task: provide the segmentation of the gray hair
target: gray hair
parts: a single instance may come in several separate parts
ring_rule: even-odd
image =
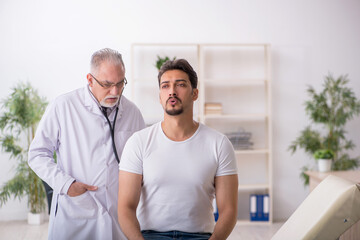
[[[114,64],[115,65],[121,64],[125,70],[124,62],[123,61],[122,56],[118,51],[108,48],[104,48],[93,53],[93,54],[91,57],[90,65],[90,69],[91,73],[95,74],[99,68],[101,64],[102,63],[106,61]]]

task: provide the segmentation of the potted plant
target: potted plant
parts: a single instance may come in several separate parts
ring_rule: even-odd
[[[348,170],[358,167],[360,157],[350,157],[346,151],[355,148],[354,142],[346,138],[345,124],[360,113],[360,102],[356,97],[352,89],[347,86],[349,81],[346,76],[341,76],[336,79],[329,74],[325,79],[322,89],[318,94],[313,87],[309,86],[307,90],[310,99],[305,102],[305,107],[306,113],[310,116],[311,124],[305,128],[295,140],[290,144],[289,149],[293,155],[298,149],[302,149],[311,156],[319,149],[327,149],[332,151],[333,155],[333,159],[332,170]],[[303,166],[301,174],[306,186],[309,182],[309,178],[304,172],[312,168],[308,166]]]
[[[159,72],[161,67],[166,61],[170,60],[171,59],[167,56],[163,57],[163,58],[158,55],[157,56],[157,60],[155,64],[155,66],[158,70]],[[175,57],[171,60],[175,60],[177,58]]]
[[[334,152],[329,149],[320,149],[316,151],[315,152],[313,155],[316,160],[317,160],[318,164],[318,170],[321,172],[327,172],[331,170],[332,162],[333,156],[334,158]]]
[[[32,171],[27,162],[27,157],[29,146],[34,136],[36,127],[42,116],[47,104],[44,98],[40,97],[30,84],[20,83],[12,89],[12,93],[2,102],[2,114],[0,117],[0,128],[1,134],[0,139],[0,143],[2,150],[10,154],[10,159],[14,159],[17,163],[15,176],[4,184],[0,189],[0,207],[9,200],[11,195],[20,199],[24,196],[28,196],[28,205],[30,209],[28,216],[28,222],[31,224],[41,224],[41,213],[44,209],[46,205],[45,200],[45,190],[41,179]]]

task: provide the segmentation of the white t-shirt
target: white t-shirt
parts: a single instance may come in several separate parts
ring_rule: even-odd
[[[163,133],[160,122],[152,126],[135,133],[127,142],[123,151],[120,163],[120,170],[143,175],[143,183],[140,200],[137,210],[137,216],[142,230],[169,231],[175,230],[187,232],[205,232],[212,233],[215,225],[212,204],[215,194],[214,177],[219,176],[237,174],[236,160],[232,145],[226,136],[200,123],[196,132],[188,140],[177,142],[171,140]]]

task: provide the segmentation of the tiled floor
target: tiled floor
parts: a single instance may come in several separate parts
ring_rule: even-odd
[[[12,221],[8,222],[0,222],[0,240],[47,240],[48,222],[42,224],[37,226],[35,225],[28,225],[26,221]],[[281,226],[284,223],[275,223],[271,225],[242,225],[238,224],[234,229],[228,240],[266,240],[270,239]]]

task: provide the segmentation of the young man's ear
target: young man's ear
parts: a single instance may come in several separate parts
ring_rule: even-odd
[[[196,88],[194,89],[193,90],[192,96],[193,94],[192,99],[194,101],[196,101],[198,98],[198,94],[199,92],[197,88]]]
[[[88,83],[91,88],[93,85],[93,79],[90,73],[88,73],[86,77],[87,77]]]

